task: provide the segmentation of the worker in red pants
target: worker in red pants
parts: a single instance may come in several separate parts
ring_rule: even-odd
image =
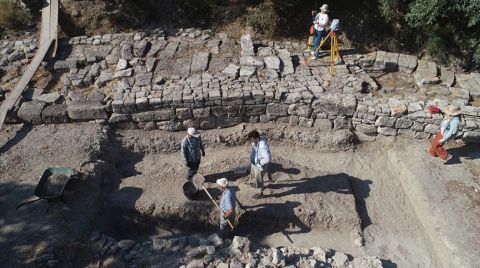
[[[442,121],[440,125],[440,130],[436,134],[432,143],[429,153],[434,157],[438,157],[446,162],[452,157],[443,146],[447,142],[451,139],[455,137],[460,125],[460,120],[461,108],[453,106],[449,106],[445,112],[445,117]]]

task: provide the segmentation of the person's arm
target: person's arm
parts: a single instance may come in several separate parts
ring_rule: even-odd
[[[457,119],[451,119],[449,123],[449,129],[443,133],[443,137],[442,138],[439,142],[441,144],[443,144],[451,138],[452,138],[452,136],[456,134],[459,128],[459,120]]]
[[[224,214],[224,218],[226,219],[229,218],[232,214],[234,210],[232,209],[234,208],[232,208],[228,209]]]
[[[268,146],[265,141],[261,141],[263,142],[259,142],[258,157],[260,165],[264,165],[270,162],[270,155],[268,151]]]
[[[203,141],[201,137],[199,137],[200,141],[200,147],[202,154],[202,156],[205,156],[205,153]]]
[[[184,138],[181,143],[181,153],[185,164],[186,163],[187,163],[188,156],[188,152],[186,151],[188,151],[186,143],[186,138]]]

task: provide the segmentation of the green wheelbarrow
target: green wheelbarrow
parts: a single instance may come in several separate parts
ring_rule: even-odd
[[[69,181],[75,176],[76,172],[72,169],[61,167],[50,167],[45,169],[43,173],[40,177],[37,185],[35,189],[34,193],[37,199],[31,200],[21,203],[17,205],[16,210],[23,206],[43,199],[49,202],[57,200],[60,200],[64,202],[63,198],[63,194],[66,186]]]

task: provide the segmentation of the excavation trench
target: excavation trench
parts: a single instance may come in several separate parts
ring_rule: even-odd
[[[214,197],[221,195],[214,182],[217,178],[227,177],[237,192],[238,235],[247,236],[258,243],[273,246],[312,247],[316,246],[338,250],[355,256],[365,254],[378,256],[392,267],[435,267],[435,251],[425,234],[386,155],[373,148],[321,153],[292,146],[277,145],[272,141],[271,149],[273,154],[272,175],[275,182],[267,182],[263,199],[256,200],[251,197],[257,191],[248,184],[247,170],[249,146],[223,146],[217,145],[207,146],[207,156],[203,159],[199,172],[207,178],[204,184]],[[115,166],[115,173],[105,190],[103,205],[95,224],[99,230],[117,239],[129,239],[140,240],[158,236],[197,234],[206,236],[217,230],[219,213],[203,192],[193,201],[184,196],[182,188],[185,181],[185,169],[182,164],[179,153],[175,149],[165,150],[151,150],[152,146],[134,146],[128,134],[124,133],[111,138],[109,148],[102,157]],[[135,138],[135,143],[147,142]]]

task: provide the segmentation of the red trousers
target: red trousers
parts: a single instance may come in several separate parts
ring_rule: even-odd
[[[442,145],[439,144],[439,142],[443,137],[441,133],[439,132],[437,132],[432,142],[429,152],[432,156],[437,157],[437,156],[441,158],[442,160],[446,160],[448,156],[448,152],[444,149]]]

